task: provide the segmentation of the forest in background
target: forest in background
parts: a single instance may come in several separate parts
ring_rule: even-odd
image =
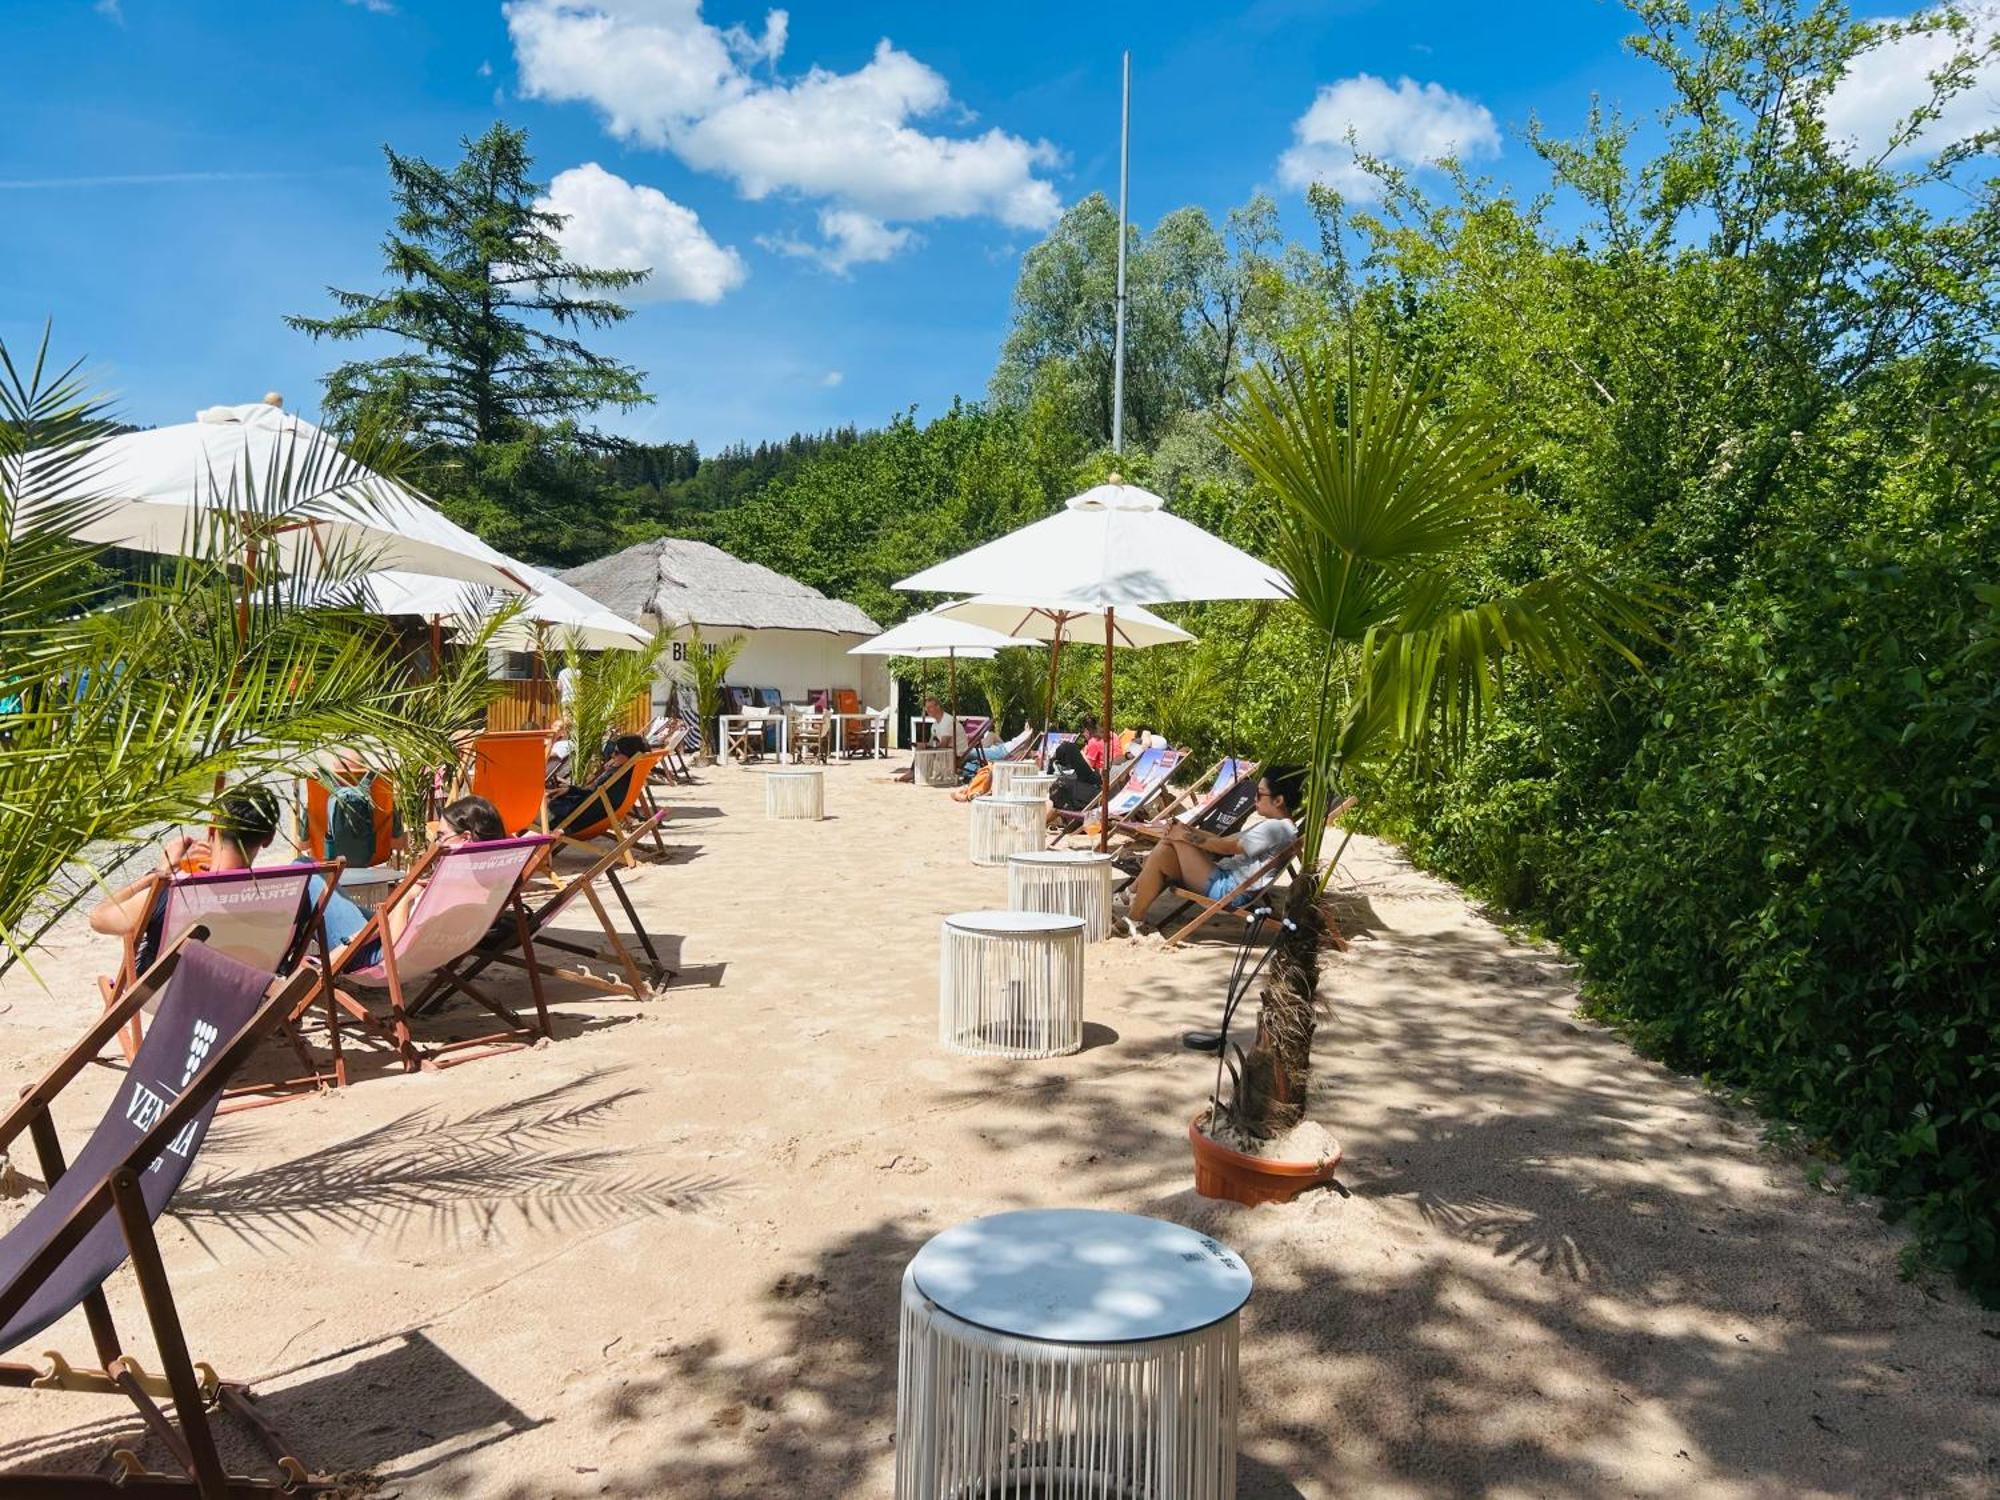
[[[1658,65],[1673,100],[1653,128],[1600,109],[1580,138],[1525,137],[1543,181],[1511,189],[1448,168],[1441,192],[1377,162],[1371,203],[1314,190],[1315,243],[1286,243],[1271,203],[1257,198],[1219,222],[1192,207],[1130,232],[1126,453],[1108,453],[1116,221],[1102,196],[1084,198],[1023,258],[1009,329],[988,390],[941,413],[700,458],[689,447],[630,448],[579,428],[577,413],[645,400],[640,372],[596,367],[580,343],[541,351],[571,364],[567,405],[440,437],[428,483],[452,512],[510,552],[561,565],[667,531],[698,537],[856,603],[885,625],[923,606],[894,580],[1039,516],[1115,468],[1166,496],[1176,512],[1255,552],[1269,529],[1269,503],[1215,435],[1212,416],[1244,369],[1335,343],[1382,344],[1435,387],[1439,407],[1496,414],[1519,453],[1523,524],[1442,587],[1469,597],[1573,557],[1672,588],[1673,608],[1641,674],[1502,698],[1453,767],[1406,760],[1359,790],[1368,824],[1576,955],[1592,1007],[1650,1053],[1751,1098],[1808,1152],[1917,1230],[1914,1253],[2000,1298],[2000,827],[2000,410],[1994,344],[2000,216],[1990,133],[1938,146],[1923,111],[1873,156],[1827,137],[1818,106],[1855,54],[1888,34],[1831,4],[1630,0],[1636,53]],[[1216,604],[1174,611],[1201,643],[1120,660],[1120,709],[1205,754],[1229,747],[1282,758],[1300,740],[1316,683],[1299,680],[1312,651],[1292,610]],[[463,372],[435,366],[330,377],[328,410],[424,422],[432,390]],[[1037,700],[1042,662],[1016,652],[967,677],[1012,723]],[[1942,11],[1906,24],[1959,34],[1964,53],[1932,80],[1938,105],[1967,87],[1985,40]],[[568,267],[569,305],[528,309],[548,326],[583,327],[624,315]],[[1064,704],[1091,702],[1095,662],[1075,652]]]

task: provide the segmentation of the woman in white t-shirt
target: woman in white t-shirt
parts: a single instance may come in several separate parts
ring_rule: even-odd
[[[1207,834],[1175,821],[1149,854],[1130,892],[1129,906],[1117,925],[1128,936],[1136,936],[1148,908],[1169,884],[1204,892],[1211,900],[1237,893],[1231,904],[1239,906],[1272,879],[1269,871],[1257,876],[1260,867],[1299,837],[1293,814],[1301,802],[1305,771],[1302,767],[1272,765],[1258,780],[1256,807],[1260,819],[1236,835]]]

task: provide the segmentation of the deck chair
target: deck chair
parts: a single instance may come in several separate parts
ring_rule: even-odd
[[[634,843],[666,817],[663,812],[627,830],[621,842],[599,854],[588,870],[571,878],[540,902],[523,893],[527,938],[519,941],[503,926],[493,927],[473,950],[442,966],[409,1012],[416,1017],[431,1013],[453,989],[464,989],[494,962],[642,1000],[676,975],[663,961],[615,869]],[[596,915],[610,953],[558,936],[550,930],[554,921],[580,894]],[[611,919],[597,888],[600,881],[609,887],[631,924],[633,936],[646,955],[647,967],[643,969]],[[615,962],[624,975],[623,983],[586,964],[603,965],[607,960]],[[587,961],[561,964],[548,961],[552,952]]]
[[[1040,765],[1045,769],[1051,764],[1054,752],[1061,744],[1078,739],[1074,732],[1049,731],[1043,736],[1035,757]]]
[[[246,1385],[220,1380],[208,1365],[192,1363],[154,1227],[199,1152],[230,1076],[282,1019],[308,1000],[319,976],[302,970],[281,983],[201,942],[206,930],[199,925],[182,934],[0,1122],[0,1152],[28,1132],[38,1155],[47,1193],[0,1241],[0,1353],[17,1349],[81,1306],[94,1348],[94,1369],[49,1354],[47,1367],[0,1362],[0,1387],[124,1395],[172,1458],[174,1470],[148,1472],[128,1449],[113,1452],[114,1473],[15,1473],[0,1476],[0,1498],[99,1497],[106,1500],[182,1495],[218,1500],[241,1496],[326,1493],[333,1483],[313,1478],[262,1415]],[[72,1165],[66,1163],[50,1107],[107,1042],[150,1005],[157,1009],[117,1095]],[[128,1259],[134,1271],[163,1374],[147,1375],[126,1348],[101,1287]],[[273,1478],[226,1473],[209,1416],[217,1408],[242,1422],[272,1459]]]
[[[155,876],[144,923],[126,939],[118,974],[98,981],[106,1013],[119,1009],[141,977],[140,959],[144,936],[157,912],[160,951],[197,925],[206,932],[206,948],[264,973],[289,972],[310,952],[324,963],[327,953],[324,913],[344,864],[337,860],[263,867],[255,870]],[[300,1076],[266,1085],[247,1085],[234,1093],[283,1093],[345,1084],[338,1048],[338,1016],[328,995],[327,1022],[334,1050],[330,1070],[315,1061],[298,1030],[298,1016],[287,1013],[277,1027],[305,1070]],[[116,1034],[128,1063],[136,1057],[143,1043],[147,1006],[140,1006]],[[310,897],[310,882],[317,875],[322,885],[317,900]]]
[[[539,971],[533,967],[533,948],[520,889],[556,840],[548,834],[446,847],[435,843],[380,904],[354,939],[332,958],[328,978],[336,1003],[356,1020],[384,1037],[397,1051],[409,1072],[515,1049],[551,1032]],[[526,959],[538,1019],[532,1027],[510,1008],[462,981],[452,986],[504,1021],[507,1031],[418,1049],[411,1039],[405,987],[415,980],[437,973],[478,946],[503,919],[507,915]],[[350,992],[356,986],[387,992],[391,1014],[385,1022]],[[384,940],[389,914],[407,903],[409,915],[394,942]],[[469,1048],[482,1049],[472,1055],[446,1058],[446,1054]],[[360,961],[373,950],[373,962]]]
[[[748,702],[746,706],[764,708],[767,721],[763,729],[765,739],[764,754],[769,755],[779,754],[779,742],[776,722],[784,717],[786,709],[782,694],[778,687],[767,687],[754,688],[754,701]]]
[[[1114,825],[1125,839],[1113,849],[1114,854],[1129,855],[1160,841],[1171,822],[1179,822],[1204,833],[1227,835],[1237,833],[1253,812],[1260,767],[1256,761],[1225,756],[1209,773],[1167,803],[1148,821],[1126,820]]]
[[[518,836],[532,830],[547,831],[546,786],[548,751],[551,737],[545,730],[484,732],[474,737],[460,781],[459,793],[481,796],[492,802],[509,834]]]
[[[560,844],[592,852],[590,845],[609,836],[619,842],[627,867],[637,863],[630,853],[631,841],[623,837],[641,800],[654,767],[666,752],[651,749],[635,756],[608,779],[600,775],[588,798],[550,830]],[[656,853],[664,857],[667,850],[657,831],[664,814],[640,812],[639,826],[650,833]]]
[[[1156,748],[1144,750],[1129,763],[1109,799],[1108,812],[1114,827],[1121,821],[1141,816],[1148,805],[1162,794],[1169,778],[1187,753],[1176,749]],[[1052,808],[1058,838],[1074,833],[1096,835],[1100,830],[1100,804],[1095,803],[1085,811],[1075,813]]]
[[[1250,875],[1233,891],[1223,897],[1211,899],[1205,894],[1178,885],[1170,886],[1163,895],[1181,898],[1181,905],[1175,908],[1176,914],[1184,905],[1194,905],[1195,912],[1167,941],[1167,947],[1178,947],[1203,926],[1218,916],[1226,916],[1245,926],[1252,920],[1250,910],[1235,904],[1245,891],[1257,891],[1274,884],[1279,874],[1292,866],[1299,856],[1302,840],[1295,838],[1251,871]],[[1355,799],[1349,796],[1329,810],[1325,821],[1329,827],[1355,805]],[[1335,931],[1332,935],[1337,946],[1346,947],[1344,939]]]
[[[673,716],[655,717],[644,735],[652,747],[663,752],[657,769],[670,782],[685,785],[695,784],[685,753],[691,748],[692,731],[689,725]]]
[[[793,722],[791,736],[791,748],[794,763],[809,761],[825,762],[829,757],[832,740],[831,721],[824,712],[808,712],[797,717]]]

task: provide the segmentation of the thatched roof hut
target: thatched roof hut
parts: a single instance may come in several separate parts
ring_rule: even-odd
[[[816,689],[853,687],[869,705],[889,703],[890,685],[882,659],[847,656],[848,648],[878,634],[881,628],[861,610],[766,567],[741,560],[709,544],[666,536],[565,571],[558,576],[618,615],[648,629],[664,628],[679,638],[695,626],[711,646],[733,636],[743,637],[743,647],[728,675],[729,684],[741,688],[776,687],[786,701],[802,701]],[[685,644],[677,639],[674,659],[679,660]]]
[[[748,563],[706,543],[666,536],[562,572],[561,578],[625,618],[649,628],[657,624],[673,630],[695,625],[712,637],[716,632],[779,630],[820,632],[866,639],[882,628],[856,607],[760,565]]]

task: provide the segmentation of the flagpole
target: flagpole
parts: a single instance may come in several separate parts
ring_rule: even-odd
[[[1122,453],[1122,415],[1124,384],[1124,360],[1127,301],[1126,284],[1128,183],[1129,175],[1130,56],[1129,49],[1123,53],[1123,78],[1121,124],[1121,158],[1119,195],[1114,346],[1114,379],[1111,445],[1114,453]]]

